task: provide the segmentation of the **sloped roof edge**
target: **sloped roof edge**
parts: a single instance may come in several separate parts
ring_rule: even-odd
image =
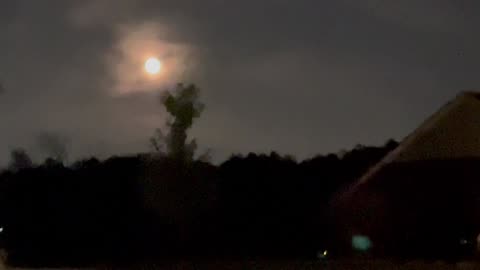
[[[461,91],[455,98],[448,102],[424,121],[420,126],[402,140],[400,144],[393,150],[389,153],[380,161],[375,165],[368,170],[357,182],[355,186],[363,184],[367,182],[371,178],[375,175],[385,166],[394,161],[399,155],[401,153],[416,141],[417,138],[428,130],[435,126],[435,124],[450,112],[455,107],[466,99],[474,99],[478,101],[480,107],[480,92],[474,91]]]

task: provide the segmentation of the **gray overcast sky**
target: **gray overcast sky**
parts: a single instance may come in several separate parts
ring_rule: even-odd
[[[0,96],[0,163],[5,164],[12,147],[25,147],[33,156],[41,157],[36,138],[44,132],[53,132],[69,138],[71,156],[75,158],[96,155],[103,157],[107,155],[145,151],[154,128],[161,125],[165,114],[156,101],[157,93],[178,81],[193,82],[200,86],[207,109],[191,132],[203,147],[211,147],[217,162],[232,153],[277,151],[296,155],[301,158],[351,147],[356,144],[383,144],[389,137],[400,139],[460,90],[480,88],[480,39],[478,28],[480,21],[480,2],[473,0],[366,0],[298,1],[276,0],[179,0],[173,1],[151,0],[0,0],[0,79],[5,90]],[[142,63],[150,53],[164,60],[164,71],[160,78],[152,79],[143,74]]]

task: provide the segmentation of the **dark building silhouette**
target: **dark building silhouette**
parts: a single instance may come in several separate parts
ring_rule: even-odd
[[[334,203],[339,229],[338,233],[345,250],[353,249],[349,247],[352,238],[358,235],[369,237],[372,243],[371,254],[407,257],[454,257],[472,255],[477,245],[476,239],[480,231],[480,94],[465,91],[448,103],[424,122],[418,129],[404,139],[396,149],[391,152],[347,190],[335,199]]]

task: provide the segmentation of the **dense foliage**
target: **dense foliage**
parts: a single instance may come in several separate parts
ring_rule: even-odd
[[[291,158],[281,156],[273,152],[269,155],[250,154],[233,156],[219,166],[199,161],[187,163],[157,154],[148,154],[129,157],[113,157],[104,161],[94,159],[79,161],[68,167],[57,161],[50,160],[41,165],[32,165],[24,154],[0,175],[0,208],[1,242],[8,254],[9,261],[14,264],[59,265],[106,263],[189,256],[272,256],[313,257],[319,249],[335,244],[329,237],[333,235],[328,207],[331,197],[348,185],[398,144],[392,141],[381,147],[358,147],[340,156],[332,154],[298,162]]]

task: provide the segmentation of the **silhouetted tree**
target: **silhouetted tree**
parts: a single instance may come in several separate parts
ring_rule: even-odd
[[[72,164],[72,168],[77,169],[81,169],[92,168],[96,167],[100,165],[100,161],[96,158],[93,157],[93,158],[78,161]]]
[[[211,149],[207,149],[204,153],[199,156],[198,159],[199,161],[207,163],[211,162],[212,154],[212,153]]]
[[[159,153],[161,153],[165,151],[165,148],[166,138],[162,130],[157,128],[154,133],[154,134],[150,139],[150,143],[153,150]]]
[[[43,166],[48,167],[46,168],[63,167],[63,163],[59,160],[51,157],[47,157],[49,158],[46,158],[43,164]]]
[[[150,140],[151,145],[155,151],[161,153],[166,150],[167,158],[157,155],[145,158],[146,164],[143,176],[141,178],[144,195],[145,205],[167,222],[174,225],[178,231],[179,241],[183,243],[191,231],[191,223],[212,208],[212,203],[215,196],[215,183],[213,174],[214,168],[205,162],[210,158],[208,151],[199,157],[200,162],[193,161],[197,144],[195,138],[187,143],[187,131],[193,124],[194,120],[200,116],[204,108],[204,104],[199,101],[199,88],[192,84],[188,85],[178,84],[176,88],[167,92],[162,96],[161,101],[170,117],[167,122],[168,131],[164,134],[161,129],[156,130],[154,135]]]
[[[11,155],[10,153],[11,158],[9,166],[9,169],[16,171],[24,169],[33,167],[33,163],[31,159],[24,149],[19,148],[11,151]]]
[[[399,144],[398,142],[393,139],[389,139],[385,144],[384,146],[386,149],[391,151],[392,150],[396,148]]]
[[[192,126],[194,119],[199,117],[204,109],[204,104],[199,101],[199,88],[192,84],[185,86],[179,83],[174,91],[167,91],[165,95],[162,98],[162,103],[172,118],[167,123],[169,130],[166,136],[159,130],[156,131],[157,134],[151,139],[151,144],[157,151],[162,150],[162,145],[166,145],[167,154],[174,159],[188,161],[193,159],[194,153],[197,147],[196,140],[194,139],[187,143],[187,130]]]

